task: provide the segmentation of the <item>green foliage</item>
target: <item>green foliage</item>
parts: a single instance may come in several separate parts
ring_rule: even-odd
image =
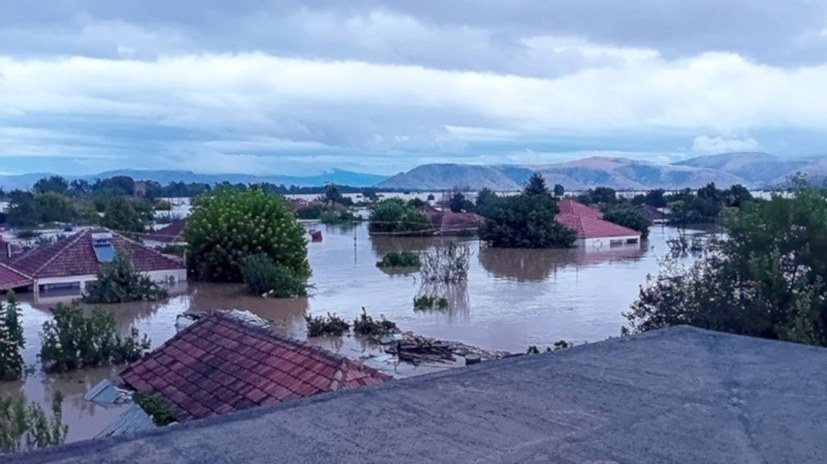
[[[297,210],[295,214],[298,219],[307,220],[316,220],[321,219],[322,213],[327,209],[321,205],[311,205]]]
[[[543,176],[538,172],[534,172],[530,177],[524,187],[523,194],[527,196],[537,196],[546,197],[550,196],[550,193]]]
[[[245,257],[258,254],[265,254],[276,264],[287,268],[298,278],[306,279],[310,274],[310,267],[307,258],[307,248],[306,231],[298,224],[285,199],[279,195],[266,193],[259,189],[240,190],[232,188],[221,188],[197,198],[194,202],[192,211],[185,233],[185,239],[189,246],[188,258],[191,269],[198,278],[210,281],[242,282],[243,278],[240,264]]]
[[[493,214],[493,210],[498,203],[499,198],[494,191],[488,188],[484,188],[478,192],[476,199],[475,212],[484,217],[488,217]]]
[[[140,301],[159,301],[168,297],[167,291],[156,284],[147,276],[137,271],[129,257],[125,254],[119,251],[111,262],[101,264],[98,271],[96,281],[88,283],[85,293],[82,298],[85,303],[102,304],[110,304]]]
[[[414,297],[413,301],[414,309],[417,310],[425,310],[438,309],[443,310],[449,308],[449,302],[447,298],[438,296],[424,294]]]
[[[633,209],[621,206],[608,206],[603,208],[603,219],[610,222],[635,230],[641,233],[641,238],[644,239],[648,238],[650,222]]]
[[[241,262],[241,270],[244,282],[251,294],[279,298],[287,298],[307,295],[307,286],[304,279],[293,274],[291,269],[277,264],[268,256],[263,253],[244,257]]]
[[[177,421],[175,411],[171,404],[163,397],[155,392],[147,391],[136,391],[133,395],[134,402],[139,405],[144,412],[152,418],[154,424],[160,426],[165,426]]]
[[[33,402],[27,406],[22,398],[7,396],[0,397],[0,454],[22,452],[46,447],[60,445],[64,443],[69,427],[63,423],[62,414],[62,395],[58,392],[52,399],[51,410],[52,414],[49,418],[38,404]]]
[[[753,336],[827,346],[827,241],[827,202],[823,194],[815,189],[800,186],[792,199],[775,196],[767,202],[750,202],[724,223],[727,238],[711,242],[705,254],[692,265],[685,267],[674,261],[667,261],[658,276],[649,278],[629,312],[624,315],[630,324],[626,331],[640,332],[678,324],[689,324],[708,329]]]
[[[407,251],[402,251],[400,252],[391,252],[383,256],[382,260],[376,263],[377,267],[383,268],[406,267],[421,267],[421,261],[419,255],[415,253]]]
[[[577,197],[577,200],[582,203],[587,205],[596,204],[612,204],[618,202],[618,198],[614,189],[606,187],[596,187],[596,188],[588,190]]]
[[[24,371],[24,362],[20,351],[25,345],[25,341],[21,319],[21,313],[14,292],[9,292],[4,303],[0,300],[0,380],[9,381],[22,379]]]
[[[75,303],[71,305],[60,304],[52,309],[53,318],[43,323],[40,357],[45,370],[52,372],[63,372],[75,369],[95,367],[113,364],[120,364],[137,360],[149,349],[150,341],[145,335],[141,338],[137,329],[131,328],[129,335],[123,337],[119,334],[113,312],[99,309],[93,310],[90,317],[85,317],[80,306]]]
[[[353,224],[359,221],[358,217],[348,210],[326,210],[321,213],[320,219],[321,223],[331,225],[336,225]]]
[[[172,209],[172,205],[170,201],[168,200],[163,199],[159,199],[155,201],[154,205],[154,209],[157,211],[171,211]]]
[[[308,337],[314,337],[327,335],[340,336],[349,331],[350,328],[348,323],[343,319],[333,314],[329,313],[325,316],[318,316],[306,315],[305,319],[307,327],[307,333]]]
[[[64,223],[73,221],[77,215],[74,207],[67,197],[59,193],[51,192],[47,192],[36,195],[35,200],[39,218],[39,222],[44,223],[62,222]]]
[[[665,197],[665,191],[662,189],[657,189],[646,192],[644,199],[644,203],[651,206],[658,208],[667,207],[668,203]]]
[[[565,349],[570,348],[574,344],[565,340],[559,340],[553,343],[553,347],[548,347],[541,351],[539,347],[535,345],[530,345],[527,349],[526,354],[531,355],[539,354],[542,352],[548,353]]]
[[[423,213],[417,210],[400,199],[388,199],[380,202],[373,206],[371,210],[369,226],[369,232],[374,234],[377,233],[407,235],[420,235],[432,230],[433,226],[428,217]]]
[[[576,239],[575,233],[569,229],[556,222],[555,217],[557,210],[556,203],[551,197],[532,195],[517,195],[506,197],[498,198],[486,214],[486,219],[479,231],[480,238],[496,247],[515,248],[562,248],[572,246]]]
[[[456,213],[466,211],[472,211],[474,208],[474,203],[467,198],[462,192],[457,191],[452,194],[448,202],[448,206],[451,211]]]
[[[559,184],[555,184],[553,190],[554,196],[559,197],[563,197],[565,194],[565,189],[563,185]]]
[[[111,197],[106,203],[104,211],[104,215],[101,219],[101,225],[112,230],[123,232],[134,232],[139,233],[145,231],[144,217],[135,207],[132,201],[123,197]]]
[[[169,255],[173,255],[183,259],[186,253],[187,247],[186,245],[174,245],[170,244],[166,245],[159,249],[160,253]]]
[[[69,187],[69,182],[64,178],[56,175],[38,180],[33,186],[33,191],[40,193],[52,193],[63,194],[67,192]]]
[[[385,319],[383,315],[379,320],[376,320],[367,314],[366,310],[363,306],[362,310],[362,314],[353,321],[353,329],[355,334],[371,338],[377,339],[385,335],[397,333],[400,331],[394,322]]]

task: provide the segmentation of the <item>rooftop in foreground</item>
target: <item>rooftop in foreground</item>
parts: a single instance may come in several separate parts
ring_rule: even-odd
[[[258,408],[152,431],[143,435],[83,442],[5,459],[10,463],[185,462],[305,463],[538,462],[574,463],[589,462],[649,463],[827,463],[827,349],[720,334],[686,327],[680,327],[576,347],[557,353],[521,357],[397,381],[357,390],[320,395],[277,406]]]

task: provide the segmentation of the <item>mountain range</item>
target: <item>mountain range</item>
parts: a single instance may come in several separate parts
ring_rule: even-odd
[[[419,190],[477,189],[488,188],[500,191],[518,191],[533,172],[540,171],[549,185],[560,184],[570,191],[605,186],[621,190],[632,190],[697,188],[712,182],[721,187],[741,184],[750,188],[770,188],[783,186],[791,175],[799,172],[804,174],[812,181],[821,181],[827,178],[827,157],[787,159],[764,153],[726,153],[689,159],[670,164],[660,164],[639,160],[610,157],[591,157],[568,162],[542,165],[493,165],[425,164],[390,177],[335,169],[322,174],[310,176],[262,176],[242,174],[200,174],[189,171],[161,170],[119,170],[84,176],[63,176],[70,179],[82,178],[88,180],[117,176],[128,176],[138,180],[151,180],[166,184],[173,181],[215,183],[227,181],[233,183],[268,183],[301,186],[319,186],[329,183],[359,187],[376,187],[382,189]],[[37,180],[51,174],[45,173],[0,176],[0,186],[8,190],[16,188],[30,188]]]
[[[621,190],[630,190],[698,188],[712,182],[721,187],[739,184],[752,188],[771,188],[783,186],[791,176],[799,172],[805,174],[811,181],[819,181],[827,177],[827,158],[784,159],[764,153],[727,153],[698,157],[670,164],[661,164],[624,158],[606,157],[593,157],[562,163],[529,166],[507,165],[486,166],[451,164],[431,164],[419,166],[407,172],[398,174],[380,183],[378,188],[437,190],[458,188],[475,190],[483,187],[505,191],[520,189],[531,174],[536,171],[542,173],[549,185],[560,184],[568,190],[580,190],[600,186],[605,186]]]

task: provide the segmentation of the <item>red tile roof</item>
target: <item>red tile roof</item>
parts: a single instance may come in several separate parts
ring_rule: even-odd
[[[91,234],[95,232],[110,232],[113,236],[113,243],[115,250],[126,253],[131,259],[136,269],[140,272],[145,272],[176,269],[182,269],[183,265],[179,262],[118,234],[107,230],[97,230],[87,229],[69,237],[60,240],[56,243],[39,247],[15,258],[8,264],[15,269],[35,279],[50,277],[63,277],[81,275],[92,275],[97,273],[100,265],[96,257],[92,244]]]
[[[163,243],[176,243],[183,242],[183,233],[187,223],[186,219],[182,219],[178,220],[174,220],[166,226],[151,232],[146,236],[146,240]]]
[[[578,238],[596,238],[640,235],[640,232],[604,220],[590,215],[565,214],[561,213],[556,215],[555,219],[563,225],[575,231]]]
[[[267,329],[253,326],[229,315],[211,314],[183,330],[143,359],[132,364],[120,376],[130,388],[141,391],[152,390],[164,396],[177,410],[177,420],[184,421],[258,406],[278,403],[331,391],[381,383],[387,381],[390,377],[362,364],[295,340],[277,336]]]
[[[20,254],[24,251],[20,245],[13,243],[8,242],[0,238],[0,262],[8,262],[15,257]],[[11,257],[9,257],[9,251],[11,251]]]
[[[603,220],[603,214],[597,210],[582,204],[570,198],[564,198],[558,202],[559,213],[555,217],[556,221],[569,228],[575,231],[577,237],[581,239],[588,238],[596,238],[641,235],[638,231]]]
[[[598,210],[582,204],[570,198],[564,198],[558,201],[559,214],[570,214],[600,218],[604,215]]]
[[[32,279],[0,262],[0,290],[9,290],[27,286],[32,284]]]

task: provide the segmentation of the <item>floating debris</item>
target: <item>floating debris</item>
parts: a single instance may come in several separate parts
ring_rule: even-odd
[[[459,342],[439,340],[418,335],[411,332],[405,332],[396,336],[394,342],[387,345],[385,349],[386,353],[395,354],[400,360],[417,365],[424,362],[446,363],[456,361],[456,356],[465,357],[471,355],[472,358],[477,358],[482,361],[500,359],[511,354],[504,351],[489,351]]]

